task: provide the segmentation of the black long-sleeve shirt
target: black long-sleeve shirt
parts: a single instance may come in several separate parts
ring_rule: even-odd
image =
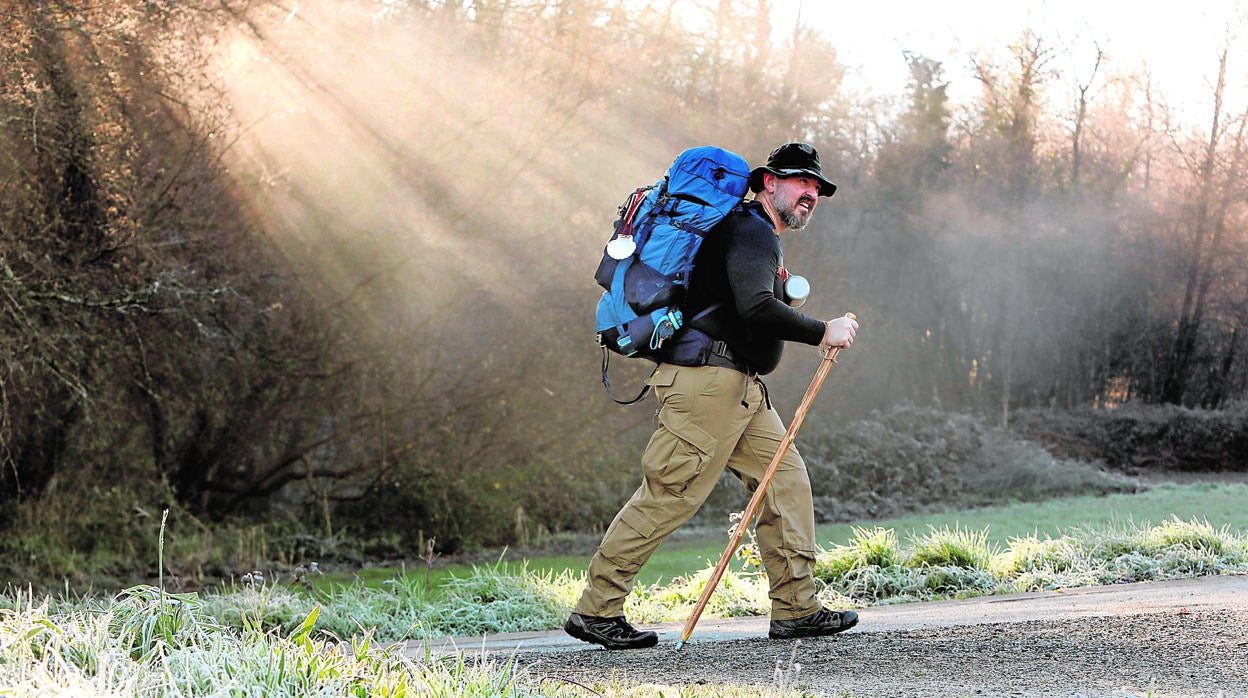
[[[783,281],[779,272],[782,262],[780,238],[760,203],[751,202],[735,210],[708,234],[696,255],[685,305],[685,317],[690,320],[717,302],[721,305],[691,324],[716,339],[724,341],[739,360],[744,360],[758,374],[769,374],[779,365],[785,341],[795,341],[817,346],[824,335],[825,323],[800,312],[783,302]]]

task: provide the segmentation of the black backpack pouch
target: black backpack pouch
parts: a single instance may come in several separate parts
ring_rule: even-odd
[[[662,348],[662,361],[683,366],[700,366],[706,364],[706,358],[710,353],[713,340],[705,333],[692,327],[688,327],[678,332],[670,339],[665,342]]]

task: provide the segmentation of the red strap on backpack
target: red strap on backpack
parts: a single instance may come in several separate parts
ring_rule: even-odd
[[[645,198],[645,194],[653,187],[641,187],[631,194],[621,208],[621,226],[619,234],[621,236],[627,235],[631,236],[636,213],[641,204]]]

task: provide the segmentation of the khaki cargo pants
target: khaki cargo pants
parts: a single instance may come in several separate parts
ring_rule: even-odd
[[[587,585],[574,611],[587,616],[608,617],[623,616],[624,599],[633,588],[636,574],[665,538],[694,515],[712,491],[725,467],[739,477],[750,492],[754,492],[787,429],[776,411],[768,407],[761,382],[732,369],[711,366],[691,367],[660,364],[648,381],[654,388],[660,404],[659,424],[642,457],[643,482],[613,520],[589,566]],[[795,447],[788,449],[759,507],[756,536],[770,585],[771,618],[785,621],[814,613],[820,608],[812,575],[815,542],[812,493],[806,467]]]

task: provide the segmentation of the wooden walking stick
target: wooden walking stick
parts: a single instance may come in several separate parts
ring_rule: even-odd
[[[724,573],[751,522],[762,499],[784,456],[794,440],[810,406],[831,367],[835,362],[841,347],[827,347],[823,353],[823,357],[809,386],[796,411],[777,450],[744,511],[724,552],[699,597],[692,612],[683,629],[676,647],[677,652],[682,648],[692,633],[713,592]],[[847,313],[845,317],[856,319],[854,313]]]

